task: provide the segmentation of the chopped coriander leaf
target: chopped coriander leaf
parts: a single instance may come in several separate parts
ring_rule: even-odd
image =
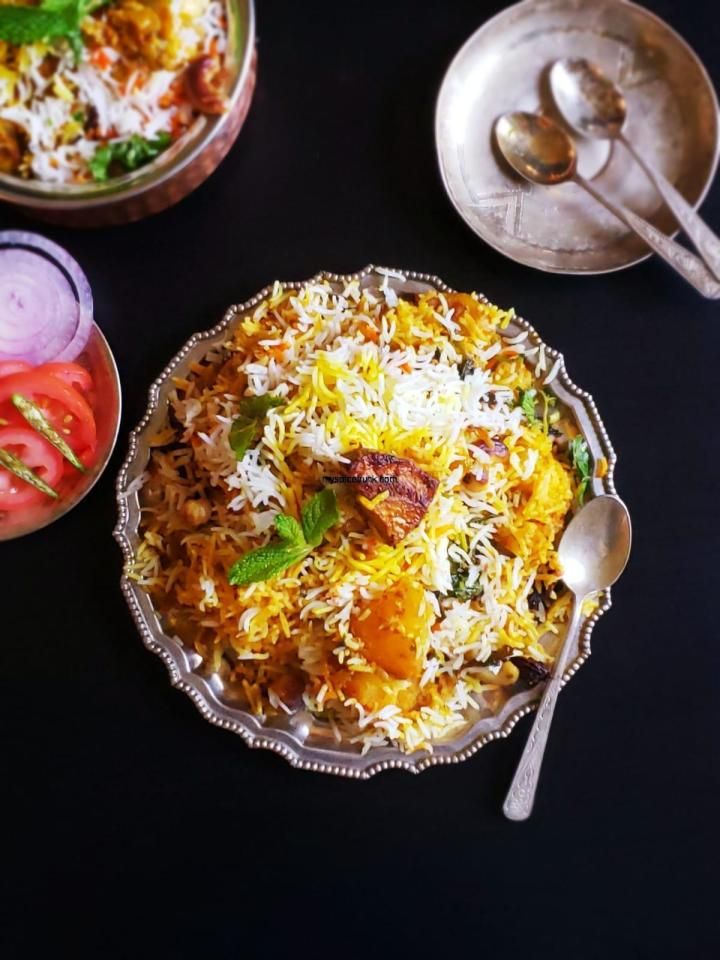
[[[536,388],[532,388],[519,391],[519,405],[522,409],[530,425],[535,425],[538,421],[535,410],[537,393]]]
[[[469,573],[467,566],[455,561],[451,561],[451,580],[452,586],[448,595],[455,597],[463,601],[475,599],[481,596],[483,592],[483,587],[478,578],[472,585],[468,585]]]
[[[590,455],[587,443],[583,437],[579,435],[572,439],[569,445],[569,450],[571,462],[576,472],[577,478],[579,483],[577,491],[577,497],[579,504],[583,504],[586,492],[591,480]]]
[[[169,133],[160,132],[154,139],[147,139],[135,134],[126,140],[104,144],[98,148],[88,164],[89,168],[94,179],[99,182],[106,181],[113,173],[113,168],[117,168],[120,173],[133,171],[149,163],[162,153],[170,144],[172,139]]]

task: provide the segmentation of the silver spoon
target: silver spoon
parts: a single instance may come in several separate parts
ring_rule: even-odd
[[[675,187],[653,166],[639,154],[623,132],[627,117],[627,105],[621,90],[594,64],[585,59],[563,59],[555,62],[550,71],[550,84],[554,100],[567,123],[578,132],[586,137],[603,140],[616,140],[622,143],[656,188],[687,235],[693,242],[715,276],[720,280],[720,240],[693,209]]]
[[[503,114],[495,123],[495,135],[500,150],[510,166],[529,181],[542,185],[553,185],[573,180],[640,237],[703,295],[712,299],[720,298],[720,285],[700,259],[625,207],[617,205],[601,194],[577,172],[577,155],[572,139],[556,122],[545,116],[522,112]]]
[[[588,595],[609,588],[619,577],[627,564],[631,543],[631,524],[627,508],[619,498],[611,495],[601,495],[590,501],[573,519],[563,534],[558,551],[564,584],[575,594],[575,603],[564,641],[555,661],[552,674],[541,698],[530,734],[503,807],[504,814],[511,820],[526,820],[532,811],[540,770],[558,694],[570,653],[574,647],[583,621],[582,606]]]

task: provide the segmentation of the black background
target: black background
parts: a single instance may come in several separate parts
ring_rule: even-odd
[[[433,103],[444,69],[463,40],[503,4],[482,0],[304,3],[258,0],[259,84],[247,124],[228,159],[207,183],[177,207],[142,224],[92,233],[46,229],[79,259],[95,290],[96,316],[117,356],[125,391],[124,427],[111,469],[80,508],[42,533],[0,547],[3,794],[3,924],[8,957],[93,949],[96,956],[232,957],[377,955],[552,956],[564,958],[718,957],[720,931],[716,861],[719,793],[720,650],[718,632],[718,310],[655,260],[604,278],[559,277],[532,271],[499,257],[466,228],[445,197],[436,168],[433,140]],[[501,305],[514,304],[566,358],[571,377],[593,393],[620,456],[616,481],[632,512],[636,539],[632,561],[594,638],[594,656],[561,698],[534,817],[521,826],[504,821],[499,808],[528,730],[527,718],[510,739],[487,746],[470,762],[413,776],[389,772],[363,784],[294,770],[273,754],[248,750],[238,738],[203,721],[188,698],[170,688],[162,663],[143,649],[119,593],[120,554],[110,535],[115,516],[113,483],[129,431],[144,410],[147,386],[187,337],[276,277],[298,280],[319,270],[353,271],[369,261],[436,273],[460,289],[480,289]],[[684,34],[719,83],[720,23],[710,4],[664,0],[650,5]],[[720,192],[716,186],[702,209],[710,223],[720,226]],[[21,225],[20,219],[3,209],[4,227]]]

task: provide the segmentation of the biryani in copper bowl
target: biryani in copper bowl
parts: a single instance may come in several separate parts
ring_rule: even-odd
[[[276,284],[243,308],[234,308],[220,327],[189,344],[154,387],[149,415],[133,437],[131,454],[120,479],[121,522],[117,533],[127,555],[125,590],[148,646],[163,647],[175,681],[189,691],[209,718],[249,733],[298,762],[365,776],[373,761],[417,769],[423,758],[454,758],[479,746],[478,730],[498,732],[532,702],[548,673],[572,603],[562,581],[555,548],[567,521],[586,498],[611,487],[612,452],[593,407],[573,396],[560,358],[509,310],[500,309],[479,296],[394,272],[371,270],[346,278],[319,277],[300,285]],[[597,598],[584,612],[591,619],[606,598]]]
[[[138,218],[179,200],[209,174],[229,149],[246,115],[254,82],[254,29],[252,4],[247,0],[43,0],[39,4],[24,1],[0,4],[0,198],[49,218],[72,224],[96,225]]]

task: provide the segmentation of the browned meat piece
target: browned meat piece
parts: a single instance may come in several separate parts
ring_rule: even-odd
[[[348,468],[347,476],[361,482],[353,483],[352,488],[356,496],[371,501],[383,494],[388,493],[382,500],[370,507],[360,499],[359,503],[363,512],[384,540],[394,546],[419,524],[436,492],[438,481],[417,466],[410,460],[379,452],[365,452],[356,456]]]
[[[0,173],[15,174],[20,166],[22,158],[22,143],[24,136],[22,129],[16,123],[0,118]]]

